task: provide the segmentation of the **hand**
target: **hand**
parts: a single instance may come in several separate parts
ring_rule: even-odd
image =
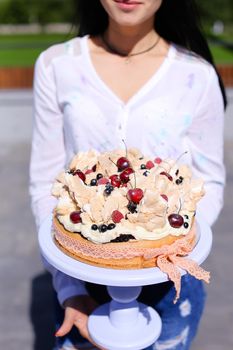
[[[93,298],[87,295],[78,295],[80,296],[75,296],[68,299],[64,302],[65,314],[63,323],[56,333],[56,337],[61,337],[67,334],[71,330],[73,326],[77,327],[82,337],[86,338],[89,342],[93,344],[99,349],[101,349],[94,343],[89,334],[87,326],[88,321],[88,317],[98,305]]]

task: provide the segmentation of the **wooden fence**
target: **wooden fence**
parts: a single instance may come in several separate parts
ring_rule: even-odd
[[[30,88],[32,87],[33,79],[33,67],[27,67],[23,68],[21,67],[19,68],[0,68],[0,89],[11,89],[26,88]],[[218,70],[223,80],[226,87],[233,87],[233,65],[220,65],[222,66],[218,66]]]
[[[13,67],[15,68],[0,68],[0,89],[12,89],[27,88],[31,88],[32,86],[33,78],[33,74],[34,70],[33,67],[17,68]]]

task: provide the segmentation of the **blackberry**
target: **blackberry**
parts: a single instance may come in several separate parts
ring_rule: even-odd
[[[99,173],[98,173],[96,177],[97,181],[98,180],[101,178],[103,178],[103,174]]]
[[[118,243],[123,242],[127,242],[131,239],[135,239],[135,237],[133,235],[129,234],[121,234],[120,236],[110,241],[113,242],[117,242],[115,243],[120,242]]]
[[[147,177],[149,173],[149,171],[147,170],[142,174]]]
[[[145,164],[141,164],[141,169],[143,169],[141,170],[146,169],[146,165]]]
[[[91,229],[95,231],[98,230],[98,226],[95,224],[94,223],[91,227]]]
[[[138,212],[137,211],[137,204],[133,202],[129,202],[129,204],[127,206],[128,210],[132,213]]]
[[[179,179],[178,179],[175,181],[177,185],[179,185],[183,182]]]
[[[181,175],[179,178],[179,179],[176,180],[176,184],[178,185],[182,183],[184,179]]]

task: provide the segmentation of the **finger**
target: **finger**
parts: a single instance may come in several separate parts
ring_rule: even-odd
[[[77,327],[79,331],[82,336],[83,337],[89,340],[90,342],[90,338],[87,326],[88,320],[88,316],[86,315],[79,315],[81,316],[77,319],[76,319],[74,323],[76,327]]]
[[[88,330],[88,317],[80,317],[79,319],[75,321],[75,325],[78,329],[81,336],[85,338],[92,344],[96,347],[96,349],[102,350],[106,350],[95,343],[91,337]]]
[[[64,320],[61,326],[55,334],[55,336],[60,337],[64,336],[65,335],[70,332],[74,324],[74,319],[71,314],[67,312],[67,310],[66,309]]]

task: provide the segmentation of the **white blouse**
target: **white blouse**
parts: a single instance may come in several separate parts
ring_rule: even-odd
[[[101,80],[92,63],[88,47],[88,36],[81,38],[75,38],[65,43],[52,46],[41,54],[36,63],[34,81],[34,127],[30,171],[30,192],[32,200],[32,207],[38,227],[54,208],[56,201],[50,194],[51,186],[56,176],[69,162],[75,153],[93,148],[101,152],[117,148],[124,148],[123,139],[128,147],[137,147],[146,155],[176,158],[187,150],[189,152],[181,160],[192,167],[194,175],[202,178],[205,182],[206,195],[201,201],[198,209],[207,222],[212,225],[218,216],[223,202],[223,191],[225,180],[225,172],[223,162],[223,133],[224,107],[216,73],[210,64],[193,54],[172,44],[164,61],[160,67],[129,101],[125,103]],[[54,285],[61,303],[70,296],[86,293],[84,283],[69,277],[49,266],[53,276]]]

